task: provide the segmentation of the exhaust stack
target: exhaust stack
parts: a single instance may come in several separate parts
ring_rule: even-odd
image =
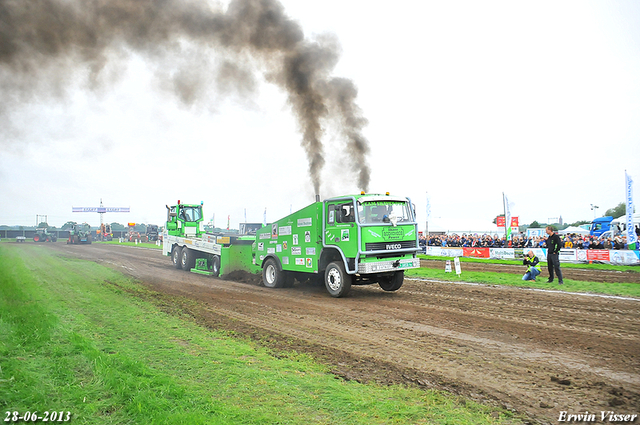
[[[318,194],[316,194],[316,202],[320,202],[320,195]]]

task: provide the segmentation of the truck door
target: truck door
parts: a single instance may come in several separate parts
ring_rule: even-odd
[[[339,201],[328,203],[327,206],[325,229],[325,243],[328,245],[334,245],[342,251],[348,262],[347,269],[353,270],[357,253],[357,230],[354,205],[352,201]]]

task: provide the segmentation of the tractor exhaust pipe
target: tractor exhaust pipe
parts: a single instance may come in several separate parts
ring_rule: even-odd
[[[318,194],[316,194],[316,202],[320,202],[320,195]]]

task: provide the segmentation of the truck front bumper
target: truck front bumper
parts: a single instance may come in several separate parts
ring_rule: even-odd
[[[387,272],[416,268],[420,268],[420,258],[411,258],[409,259],[392,260],[362,263],[358,264],[358,274],[365,274]]]

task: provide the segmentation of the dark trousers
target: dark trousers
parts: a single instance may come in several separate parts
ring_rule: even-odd
[[[559,259],[559,255],[557,254],[548,253],[547,257],[547,261],[549,276],[549,280],[553,282],[554,276],[554,270],[559,282],[563,282],[562,272],[561,272]]]

